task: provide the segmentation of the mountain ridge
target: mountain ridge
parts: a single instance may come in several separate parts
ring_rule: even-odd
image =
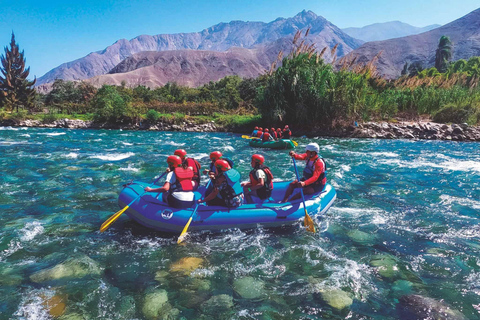
[[[441,27],[441,25],[435,24],[423,27],[416,27],[400,21],[388,21],[390,22],[379,23],[375,23],[365,26],[359,28],[353,27],[347,28],[343,28],[342,31],[348,34],[354,38],[362,40],[366,42],[374,41],[378,41],[402,37],[421,33],[429,31],[436,28]]]

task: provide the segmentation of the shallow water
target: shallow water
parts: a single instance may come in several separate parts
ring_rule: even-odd
[[[324,218],[318,221],[322,233],[308,234],[299,222],[295,227],[273,230],[230,230],[219,234],[203,233],[191,234],[184,245],[177,245],[175,237],[149,231],[123,216],[105,233],[99,234],[98,227],[118,209],[117,197],[122,185],[132,180],[152,181],[165,168],[165,158],[180,146],[206,166],[209,152],[218,149],[234,160],[243,177],[247,179],[250,154],[256,152],[263,153],[277,180],[292,180],[295,175],[287,151],[253,150],[239,135],[219,133],[136,132],[128,131],[0,128],[0,319],[46,319],[62,314],[59,319],[318,319],[401,319],[402,297],[414,294],[441,301],[469,320],[480,318],[480,144],[430,141],[335,139],[297,139],[300,151],[310,141],[318,142],[328,165],[328,178],[339,194],[337,200]]]

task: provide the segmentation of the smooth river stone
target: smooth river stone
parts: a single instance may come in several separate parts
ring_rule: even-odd
[[[265,285],[263,281],[254,279],[253,277],[248,276],[238,279],[236,279],[233,284],[233,287],[236,293],[245,299],[257,299],[261,298],[264,294],[264,289]]]
[[[160,289],[153,292],[149,293],[145,296],[144,301],[142,308],[142,312],[144,316],[148,319],[158,319],[162,312],[162,309],[167,302],[168,298],[167,291],[163,289]]]
[[[352,305],[353,301],[353,300],[348,293],[342,290],[338,289],[325,289],[321,291],[320,292],[321,296],[324,301],[329,305],[334,308],[338,310],[341,310],[348,307]]]
[[[192,272],[197,269],[202,265],[204,261],[202,258],[194,257],[185,257],[174,263],[170,266],[170,271],[172,272],[176,272],[181,273],[185,275],[189,275]]]
[[[383,277],[387,278],[391,278],[399,274],[399,267],[398,267],[396,259],[394,257],[387,255],[374,255],[370,261],[370,265],[374,267],[377,267],[377,272]]]
[[[348,232],[347,231],[347,236],[354,242],[361,245],[368,246],[372,246],[375,242],[376,238],[375,235],[358,230],[353,230]]]
[[[43,302],[43,306],[48,310],[50,315],[55,318],[60,316],[64,314],[66,307],[66,297],[63,297],[56,295],[50,298],[44,297],[43,296],[44,301]]]
[[[46,281],[55,280],[65,278],[81,278],[88,275],[100,275],[102,272],[101,268],[98,265],[94,260],[86,256],[79,258],[72,258],[49,269],[42,270],[37,272],[30,276],[31,281],[38,283]]]

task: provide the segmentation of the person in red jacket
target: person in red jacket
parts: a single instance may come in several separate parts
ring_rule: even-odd
[[[262,136],[262,140],[263,142],[272,141],[274,140],[272,136],[270,135],[268,127],[266,130],[265,128],[265,131]]]
[[[288,125],[285,125],[285,127],[283,131],[283,135],[284,139],[290,139],[292,135],[292,134],[291,130],[290,130]]]
[[[245,197],[249,203],[253,203],[252,196],[256,196],[262,200],[268,199],[271,195],[273,188],[273,175],[270,170],[270,168],[264,165],[265,159],[263,155],[257,154],[253,154],[251,160],[251,165],[253,169],[249,174],[250,182],[244,182],[240,185],[243,187]]]
[[[260,138],[261,138],[263,134],[263,130],[260,126],[257,132],[257,136],[255,137]]]
[[[186,157],[187,153],[184,149],[177,149],[173,154],[179,156],[182,160],[182,165],[185,167],[191,168],[192,169],[194,173],[193,180],[195,184],[194,187],[195,191],[198,187],[200,183],[200,172],[201,166],[198,161],[192,158],[188,158]]]
[[[146,187],[143,191],[150,192],[163,193],[163,201],[168,203],[171,206],[175,208],[186,208],[190,207],[194,204],[193,181],[192,182],[193,174],[193,170],[188,167],[186,168],[182,166],[182,161],[180,157],[176,155],[172,155],[167,158],[168,168],[168,174],[165,182],[163,186],[159,188],[154,188]]]
[[[306,160],[306,165],[300,182],[296,180],[291,183],[290,184],[287,189],[282,202],[292,201],[300,198],[302,194],[298,193],[289,199],[290,196],[296,188],[303,188],[303,193],[307,195],[321,192],[324,188],[327,180],[326,177],[326,164],[323,158],[318,155],[319,149],[319,145],[316,143],[309,143],[306,147],[306,153],[302,154],[296,154],[293,150],[288,154],[297,160]]]
[[[278,139],[276,131],[273,127],[270,129],[270,134],[274,140],[277,140]]]
[[[277,128],[277,135],[278,139],[283,139],[282,131],[281,128]]]

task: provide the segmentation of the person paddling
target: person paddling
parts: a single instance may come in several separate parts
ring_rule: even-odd
[[[299,192],[289,199],[290,196],[296,188],[303,188],[303,193],[307,195],[321,192],[324,188],[327,180],[326,177],[326,164],[323,158],[318,155],[319,149],[319,145],[316,143],[309,143],[306,147],[306,153],[302,154],[297,154],[293,151],[289,151],[289,155],[297,160],[306,160],[306,164],[301,181],[296,180],[290,183],[283,198],[282,203],[298,199],[302,196]]]
[[[194,173],[193,180],[195,184],[194,185],[194,190],[196,190],[200,184],[200,172],[201,166],[198,161],[192,158],[188,158],[186,157],[187,153],[184,149],[177,149],[173,154],[179,156],[182,160],[182,166],[187,167],[192,169]]]
[[[192,180],[194,174],[192,169],[188,167],[183,167],[181,158],[175,154],[167,158],[168,169],[171,171],[167,175],[164,185],[160,188],[154,188],[146,187],[143,191],[150,192],[157,192],[163,194],[162,199],[172,207],[177,208],[186,208],[191,207],[194,203],[194,198],[193,187],[194,183]]]
[[[220,159],[215,162],[216,171],[215,178],[213,184],[214,184],[212,192],[206,196],[203,200],[201,199],[197,200],[198,203],[206,202],[210,206],[223,206],[231,208],[236,208],[243,204],[244,198],[243,191],[240,182],[240,173],[234,169],[230,167],[229,163],[225,160]]]
[[[258,138],[262,138],[263,134],[263,130],[262,127],[258,127],[260,128],[258,129],[256,137]]]
[[[253,154],[251,160],[251,165],[253,169],[249,173],[250,182],[245,182],[241,184],[243,188],[245,197],[249,203],[253,202],[251,197],[255,196],[263,200],[270,198],[273,188],[273,175],[268,167],[264,165],[265,159],[263,155],[257,154]]]
[[[283,138],[286,139],[290,139],[292,135],[292,134],[291,130],[290,130],[288,125],[285,125],[283,132]]]
[[[272,141],[274,140],[272,136],[270,135],[268,127],[264,132],[262,138],[262,142]]]
[[[282,131],[281,128],[277,128],[277,138],[280,139],[278,140],[283,139]]]

